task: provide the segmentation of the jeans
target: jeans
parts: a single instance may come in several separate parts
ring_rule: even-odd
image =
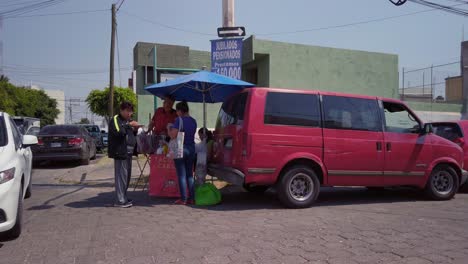
[[[177,174],[179,183],[179,188],[181,200],[185,201],[190,200],[194,200],[194,194],[195,190],[194,185],[193,168],[195,157],[195,146],[184,146],[184,155],[182,159],[174,159]],[[189,195],[187,199],[187,191]]]

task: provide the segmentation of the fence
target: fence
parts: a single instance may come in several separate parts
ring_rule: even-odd
[[[407,100],[425,102],[444,102],[459,103],[462,101],[461,92],[462,91],[460,74],[460,61],[430,66],[423,68],[416,69],[402,68],[401,85],[399,90],[400,100]],[[446,98],[448,94],[450,98]]]

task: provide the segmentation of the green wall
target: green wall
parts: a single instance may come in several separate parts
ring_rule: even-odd
[[[394,98],[398,97],[398,56],[396,55],[313,46],[253,39],[253,54],[269,54],[269,86],[279,88],[312,89],[381,96]]]

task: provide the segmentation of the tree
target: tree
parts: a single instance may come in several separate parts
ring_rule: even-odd
[[[109,88],[105,88],[104,90],[92,90],[88,96],[87,95],[86,101],[90,110],[95,114],[99,116],[105,117],[108,122],[109,120],[108,112],[109,94]],[[135,107],[135,112],[137,111],[136,106],[137,108],[137,99],[135,94],[130,88],[114,87],[114,114],[119,113],[119,109],[120,103],[124,101],[128,101],[132,103]]]
[[[90,124],[90,122],[88,118],[81,118],[81,120],[76,124]]]
[[[27,89],[23,87],[17,87],[10,83],[9,82],[7,77],[1,75],[0,80],[0,110],[15,116],[23,116],[39,118],[41,121],[41,125],[55,124],[55,120],[60,112],[57,108],[57,101],[51,98],[41,90],[37,90]]]

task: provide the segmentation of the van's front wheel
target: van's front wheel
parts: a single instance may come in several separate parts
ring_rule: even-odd
[[[318,196],[320,191],[320,182],[315,172],[306,166],[298,165],[299,166],[294,166],[285,171],[278,183],[278,195],[281,202],[286,206],[290,208],[303,208],[310,207],[314,203]]]
[[[452,168],[448,166],[444,165],[443,166],[439,166],[435,168],[432,172],[428,181],[426,185],[426,192],[428,196],[432,199],[437,200],[447,200],[452,199],[458,190],[459,184],[458,177],[456,171]]]

